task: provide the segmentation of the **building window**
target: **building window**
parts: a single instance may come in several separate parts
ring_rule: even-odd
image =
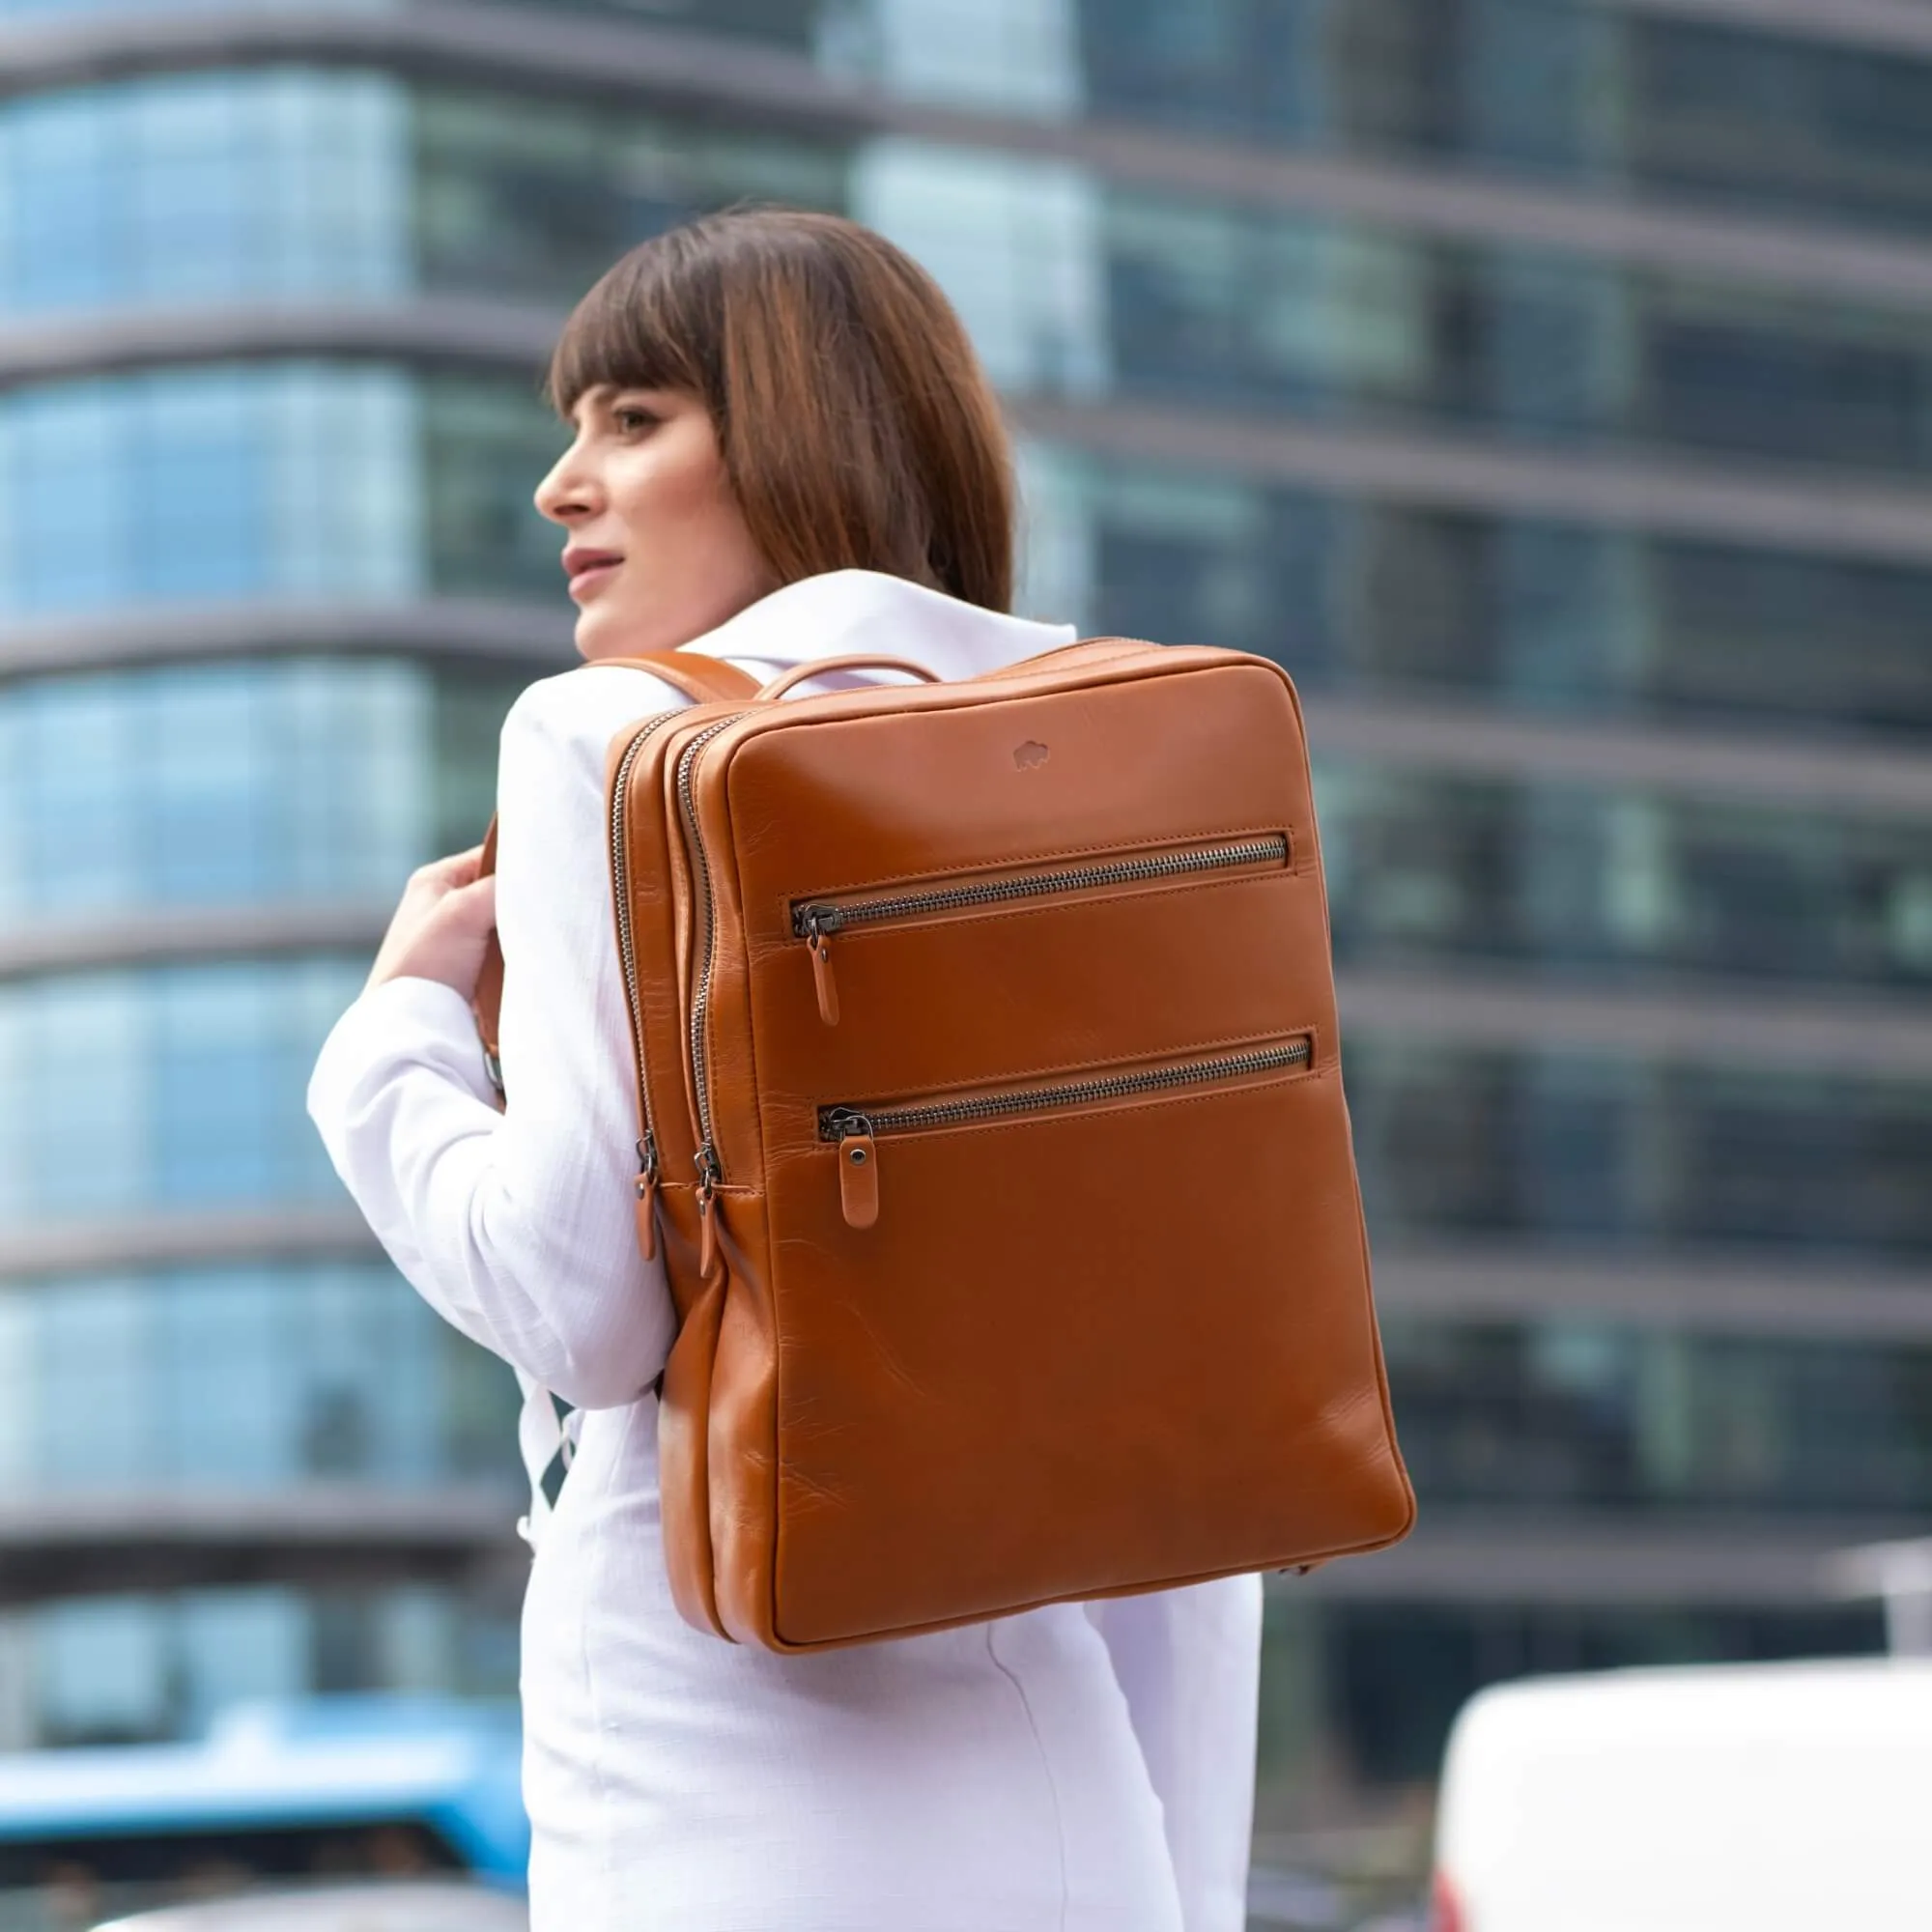
[[[302,1105],[309,1072],[328,1028],[362,988],[367,960],[298,958],[82,972],[0,984],[0,1225],[41,1219],[340,1201],[339,1185]]]
[[[1706,1335],[1554,1318],[1515,1324],[1442,1321],[1385,1314],[1381,1325],[1404,1450],[1421,1493],[1430,1501],[1535,1509],[1583,1506],[1686,1514],[1732,1512],[1910,1518],[1932,1509],[1932,1348],[1776,1336]]]
[[[1032,443],[1024,450],[1037,583],[1051,595],[1047,615],[1079,615],[1087,631],[1229,646],[1274,657],[1308,686],[1498,698],[1515,705],[1599,717],[1644,713],[1921,729],[1932,724],[1932,567],[1785,554],[1537,520],[1399,506],[1147,465],[1107,464],[1064,446]]]
[[[1932,828],[1917,820],[1856,819],[1756,803],[1733,804],[1556,783],[1453,778],[1360,761],[1321,759],[1316,773],[1336,956],[1350,962],[1511,957],[1570,966],[1684,968],[1748,980],[1840,980],[1919,985],[1932,981]]]
[[[563,610],[558,533],[538,515],[530,497],[567,439],[531,385],[369,366],[303,362],[170,369],[19,389],[0,399],[0,618],[50,618],[130,606],[257,599],[386,601],[439,592],[464,596],[521,594]],[[85,543],[74,541],[72,504],[89,505]]]
[[[0,915],[17,919],[86,919],[152,907],[387,903],[418,864],[479,839],[494,799],[497,729],[524,678],[473,665],[445,668],[398,661],[259,660],[178,666],[83,678],[45,677],[0,687]]]
[[[1550,1052],[1490,1052],[1355,1029],[1350,1037],[1347,1085],[1372,1235],[1406,1242],[1504,1236],[1631,1258],[1661,1250],[1910,1259],[1932,1255],[1932,1088],[1922,1083]]]
[[[10,1397],[0,1427],[0,1490],[29,1494],[67,1489],[140,1489],[157,1483],[225,1489],[356,1481],[393,1488],[466,1479],[497,1479],[512,1498],[522,1481],[514,1433],[518,1395],[510,1371],[450,1329],[384,1262],[193,1267],[0,1284],[0,1359],[6,1363]]]

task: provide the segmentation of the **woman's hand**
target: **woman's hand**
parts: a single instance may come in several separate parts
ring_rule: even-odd
[[[481,845],[425,864],[412,873],[374,962],[363,991],[395,977],[417,977],[445,983],[469,1000],[473,997],[490,933],[495,923],[495,873],[477,877],[482,849]]]

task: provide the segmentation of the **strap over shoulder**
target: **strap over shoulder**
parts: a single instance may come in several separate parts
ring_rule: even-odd
[[[759,693],[759,680],[726,662],[696,652],[670,651],[624,658],[594,660],[596,666],[613,665],[648,670],[695,703],[753,698]],[[471,1005],[483,1049],[486,1068],[500,1106],[505,1098],[497,1047],[503,978],[503,962],[497,934],[491,930]],[[497,822],[494,813],[483,840],[478,878],[492,873],[496,867]]]
[[[646,669],[695,702],[721,701],[755,696],[759,690],[759,680],[723,660],[697,652],[672,651],[630,657],[593,660],[595,667],[615,666]]]

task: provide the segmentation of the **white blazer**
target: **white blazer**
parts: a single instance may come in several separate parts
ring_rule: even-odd
[[[574,1458],[554,1516],[538,1489],[524,1531],[537,1547],[522,1622],[526,1800],[532,1819],[532,1932],[1241,1932],[1251,1824],[1262,1589],[1254,1577],[1083,1606],[1064,1605],[956,1631],[798,1658],[735,1647],[685,1626],[668,1597],[659,1534],[654,1382],[675,1331],[661,1264],[642,1262],[633,1233],[635,1098],[627,1010],[611,926],[603,787],[606,746],[622,724],[684,700],[647,671],[596,665],[536,681],[512,706],[500,737],[497,923],[506,967],[499,1042],[508,1111],[494,1106],[467,1000],[426,979],[393,978],[358,997],[327,1037],[308,1086],[307,1106],[340,1176],[403,1275],[449,1322],[515,1367],[526,1397],[519,1436],[534,1482],[559,1446],[552,1390],[573,1405]],[[766,677],[797,664],[863,650],[905,656],[956,679],[1073,640],[1074,629],[1009,618],[878,572],[839,571],[784,586],[688,645]],[[874,675],[846,672],[803,687],[824,690]]]

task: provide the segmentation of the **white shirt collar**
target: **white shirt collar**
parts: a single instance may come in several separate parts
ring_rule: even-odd
[[[1046,623],[1002,614],[890,574],[855,568],[820,574],[781,587],[680,648],[778,669],[832,656],[869,653],[910,657],[952,678],[974,675],[1077,640],[1075,625]]]

